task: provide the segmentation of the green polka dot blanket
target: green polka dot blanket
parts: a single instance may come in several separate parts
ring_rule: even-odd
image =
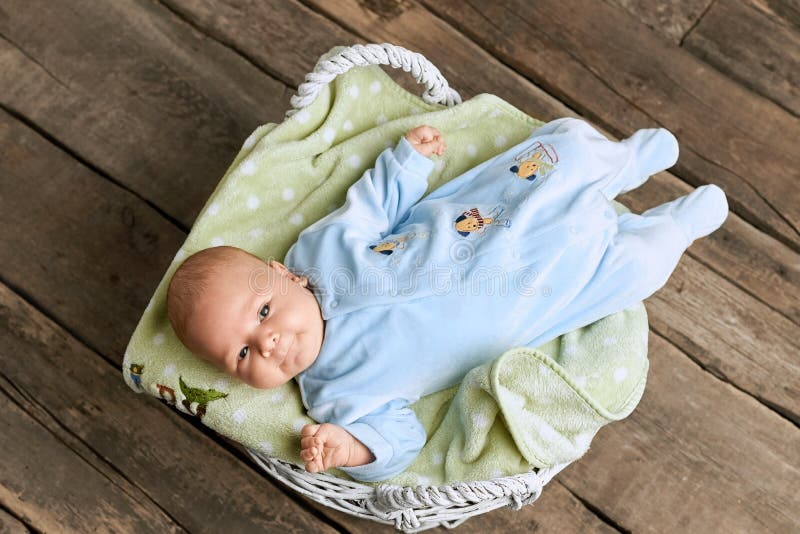
[[[280,124],[265,124],[252,133],[207,202],[152,297],[126,349],[122,370],[126,383],[137,392],[152,394],[179,410],[199,418],[203,424],[249,448],[302,466],[299,439],[300,428],[309,422],[295,381],[273,390],[254,389],[226,375],[191,354],[175,337],[166,315],[165,290],[174,271],[185,257],[204,248],[225,244],[241,247],[260,257],[282,259],[302,229],[343,204],[348,187],[368,169],[382,150],[395,144],[406,131],[421,124],[433,125],[443,133],[449,146],[429,178],[429,191],[529,136],[540,123],[493,95],[483,94],[450,108],[427,103],[398,86],[377,66],[352,69],[327,85],[313,103]],[[572,461],[585,453],[599,427],[629,415],[642,396],[647,372],[647,316],[642,303],[564,335],[535,349],[510,347],[504,354],[487,355],[487,363],[470,371],[461,384],[420,399],[413,408],[427,431],[428,441],[415,463],[389,483],[406,486],[443,484],[464,480],[485,480]],[[627,210],[615,202],[618,212]]]

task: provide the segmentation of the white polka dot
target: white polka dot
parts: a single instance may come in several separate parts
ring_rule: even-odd
[[[248,159],[241,166],[241,174],[248,176],[255,174],[256,170],[256,166],[254,162]]]
[[[345,131],[350,131],[353,129],[353,125],[352,121],[348,120],[347,120],[343,123],[342,128]]]
[[[281,391],[278,391],[273,393],[271,397],[271,401],[277,403],[283,401],[285,397],[285,393]]]
[[[479,413],[475,413],[472,417],[472,421],[473,425],[477,428],[485,428],[489,422],[488,417],[484,414]]]
[[[433,465],[441,465],[443,462],[443,455],[440,453],[436,453],[432,455],[432,457],[431,461]]]
[[[224,245],[224,241],[222,238],[218,237],[214,237],[210,242],[211,246],[215,247]]]
[[[265,441],[264,442],[260,442],[257,446],[259,451],[265,454],[270,454],[273,452],[274,448],[273,444],[271,442]]]
[[[616,383],[622,382],[627,376],[628,372],[627,368],[623,367],[619,367],[614,371],[614,375],[613,376]]]
[[[611,336],[604,338],[603,343],[604,346],[608,346],[617,344],[617,340],[615,336]]]
[[[499,470],[494,470],[490,475],[490,476],[492,479],[499,478],[503,476],[503,473]]]
[[[303,109],[302,109],[294,115],[294,117],[298,122],[302,124],[306,123],[309,119],[310,115],[307,110]]]
[[[162,374],[166,377],[170,377],[174,375],[176,371],[176,367],[175,364],[169,364],[167,365],[166,365]]]
[[[428,477],[424,476],[417,476],[417,484],[420,485],[428,485],[430,484],[430,480]]]
[[[180,261],[184,259],[186,255],[184,250],[183,249],[179,249],[176,254],[173,260],[173,262],[175,262]]]
[[[500,147],[504,146],[507,142],[507,138],[503,135],[497,135],[494,141],[495,147]]]
[[[543,420],[538,418],[536,418],[532,421],[533,425],[532,426],[537,430],[541,438],[552,441],[557,442],[561,440],[562,438],[559,433],[551,426]]]
[[[573,345],[569,345],[564,348],[563,353],[566,355],[572,355],[576,353],[577,351],[577,347]]]
[[[255,196],[250,196],[247,201],[247,205],[249,209],[254,210],[260,205],[260,200]]]
[[[477,149],[475,145],[471,144],[467,146],[467,151],[469,155],[474,157],[477,153]]]
[[[419,107],[413,106],[410,110],[410,114],[415,115],[421,113],[422,111]]]
[[[302,225],[303,221],[303,215],[300,213],[294,213],[289,219],[290,223],[296,226]]]
[[[354,86],[349,87],[348,92],[349,95],[354,98],[358,98],[358,97],[360,93],[359,87],[356,85],[352,85]]]
[[[295,191],[291,188],[286,187],[282,191],[282,199],[285,201],[289,201],[293,199],[295,195]]]
[[[254,132],[244,141],[243,146],[244,149],[249,149],[253,147],[254,145],[257,137],[256,132]]]
[[[298,434],[307,423],[306,419],[299,418],[295,419],[293,423],[293,427],[294,431],[298,432]]]
[[[467,127],[469,123],[465,122],[459,125],[457,129],[463,129]]]
[[[378,81],[373,81],[370,85],[370,92],[372,93],[376,93],[380,92],[382,88],[382,84]]]
[[[211,215],[215,215],[219,212],[219,207],[218,203],[215,202],[210,205],[208,209],[208,213]]]
[[[388,119],[385,114],[380,114],[376,117],[375,123],[379,126],[387,122],[389,120]]]
[[[587,377],[583,376],[578,376],[574,378],[574,382],[579,386],[581,387],[585,387],[587,383]]]
[[[252,228],[248,233],[249,236],[253,238],[257,238],[261,236],[263,233],[263,229],[261,228]]]
[[[163,344],[165,339],[165,337],[163,333],[159,333],[154,336],[153,340],[153,344],[157,346],[159,346]]]
[[[348,159],[348,164],[349,164],[351,168],[358,168],[361,164],[362,161],[360,156],[357,154],[352,154]]]
[[[229,384],[228,380],[224,379],[219,379],[215,381],[213,388],[214,389],[218,391],[222,391],[226,390],[229,386]]]
[[[591,441],[593,437],[593,433],[589,432],[585,432],[575,436],[575,442],[577,447],[583,450],[589,448]]]
[[[490,118],[494,118],[498,116],[502,113],[499,109],[494,109],[489,115]]]
[[[336,133],[336,131],[332,128],[328,127],[324,129],[323,134],[323,139],[327,142],[329,143],[333,141],[335,137]]]
[[[238,423],[243,423],[246,418],[246,411],[242,408],[240,408],[235,411],[233,415],[233,419]]]
[[[437,160],[434,167],[437,171],[441,171],[444,167],[445,163],[443,159],[438,159],[440,160]]]

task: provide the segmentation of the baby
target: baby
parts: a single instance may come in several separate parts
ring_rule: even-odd
[[[176,272],[168,288],[168,314],[177,336],[192,352],[255,388],[275,388],[296,377],[309,416],[320,424],[306,425],[301,432],[301,456],[311,473],[337,466],[358,480],[373,481],[391,478],[410,465],[426,441],[425,431],[409,406],[421,397],[456,384],[471,369],[515,346],[534,347],[644,300],[665,284],[687,246],[721,226],[729,212],[724,192],[715,185],[701,186],[690,194],[641,213],[617,215],[608,201],[644,183],[650,175],[674,165],[678,155],[677,140],[665,129],[641,130],[621,142],[611,142],[584,121],[568,118],[546,123],[521,143],[471,169],[423,197],[434,161],[447,148],[440,132],[428,125],[410,130],[393,149],[387,149],[348,191],[344,206],[305,229],[282,262],[265,261],[234,247],[212,247],[189,257]]]

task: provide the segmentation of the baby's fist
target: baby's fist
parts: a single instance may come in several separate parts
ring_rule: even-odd
[[[443,139],[439,131],[435,127],[424,125],[413,129],[408,132],[405,137],[415,150],[424,156],[428,157],[434,154],[441,156],[444,152],[446,148],[446,144]]]
[[[305,463],[306,470],[312,473],[321,472],[333,467],[345,466],[349,459],[351,435],[335,424],[325,423],[323,424],[313,424],[305,425],[301,431],[301,457]]]

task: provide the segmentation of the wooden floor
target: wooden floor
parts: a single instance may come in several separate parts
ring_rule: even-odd
[[[539,502],[520,511],[501,510],[470,520],[460,528],[466,532],[797,532],[800,528],[800,170],[800,8],[795,0],[596,0],[514,0],[470,3],[459,0],[261,1],[229,0],[0,0],[0,404],[0,531],[380,532],[392,530],[312,503],[265,477],[235,446],[150,397],[135,394],[124,385],[119,369],[126,344],[152,293],[203,204],[246,137],[258,124],[281,121],[290,97],[321,54],[336,45],[388,41],[425,54],[466,98],[487,91],[544,120],[567,115],[583,116],[617,139],[643,127],[664,126],[675,133],[682,145],[679,164],[619,200],[638,212],[713,181],[726,190],[732,212],[721,230],[691,246],[666,286],[649,299],[651,373],[643,400],[631,417],[601,430],[588,454],[549,484]]]

